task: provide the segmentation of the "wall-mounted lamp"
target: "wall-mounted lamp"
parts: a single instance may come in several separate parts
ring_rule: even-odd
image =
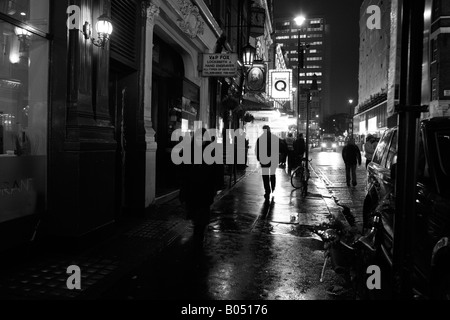
[[[255,48],[248,43],[247,45],[243,47],[243,62],[245,66],[251,66],[253,63],[256,52],[256,48]]]
[[[113,28],[111,19],[106,14],[102,14],[97,20],[95,27],[98,35],[97,39],[91,38],[91,33],[92,33],[90,24],[86,21],[83,27],[83,34],[86,39],[91,39],[92,43],[96,46],[103,48],[109,39],[111,34],[112,34]]]

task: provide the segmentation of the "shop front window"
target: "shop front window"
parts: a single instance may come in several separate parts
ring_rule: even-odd
[[[25,23],[30,26],[46,33],[48,32],[49,0],[0,0],[0,12],[14,19]]]
[[[0,19],[0,41],[3,54],[0,59],[0,223],[40,212],[44,210],[46,194],[47,143],[48,87],[48,40]],[[14,1],[15,5],[29,3],[33,1]],[[1,13],[5,12],[3,3],[9,1],[2,1]]]

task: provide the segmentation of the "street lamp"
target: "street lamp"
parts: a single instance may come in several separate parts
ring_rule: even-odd
[[[352,109],[353,99],[349,99],[348,101],[349,105],[349,120],[348,127],[349,137],[353,137],[353,114]]]
[[[298,84],[297,91],[297,138],[299,137],[300,131],[300,71],[303,67],[303,59],[304,61],[303,52],[303,48],[301,47],[300,36],[301,31],[301,27],[306,19],[305,18],[305,17],[301,15],[302,16],[297,16],[294,20],[297,26],[298,26],[297,31],[298,29],[297,36],[298,34],[297,59],[297,86]]]
[[[256,53],[256,48],[252,46],[248,43],[244,48],[243,46],[243,64],[248,67],[252,65],[254,60],[254,57]]]
[[[92,32],[90,23],[86,21],[83,26],[83,30],[82,32],[86,40],[90,39],[93,44],[98,47],[104,48],[107,42],[108,42],[113,31],[113,27],[111,18],[107,14],[103,14],[98,17],[95,27],[98,35],[97,39],[91,37]]]

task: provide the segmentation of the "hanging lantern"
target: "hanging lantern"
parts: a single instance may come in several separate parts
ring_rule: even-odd
[[[243,46],[243,62],[245,66],[251,66],[253,63],[256,52],[256,48],[252,46],[248,43],[244,48]]]

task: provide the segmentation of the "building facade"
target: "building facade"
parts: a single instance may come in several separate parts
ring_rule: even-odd
[[[177,128],[188,132],[194,130],[196,121],[201,121],[204,128],[219,127],[221,100],[235,91],[242,77],[239,73],[232,79],[202,76],[200,56],[206,53],[225,52],[241,54],[241,49],[249,40],[251,29],[248,23],[252,2],[241,0],[231,1],[151,0],[76,0],[68,2],[52,0],[18,0],[0,2],[0,22],[3,57],[0,62],[0,239],[0,250],[40,237],[80,238],[107,228],[123,216],[142,213],[162,197],[177,189],[177,170],[170,160],[170,152],[176,141],[172,141],[172,134]],[[112,21],[112,33],[104,43],[97,38],[96,24],[104,15]],[[266,17],[269,22],[271,1],[260,1],[259,5],[267,12]],[[267,39],[267,32],[257,36]]]
[[[391,23],[390,14],[394,9],[391,1],[365,0],[362,4],[360,10],[360,45],[359,68],[359,83],[358,94],[359,100],[355,110],[355,116],[353,122],[353,133],[357,136],[371,134],[380,135],[387,127],[387,108],[388,76],[390,64],[390,56],[393,51],[397,54],[396,46],[390,51],[391,41],[396,41],[396,38],[391,38]],[[376,5],[380,8],[381,18],[381,29],[369,29],[367,26],[367,20],[368,16],[366,10],[370,5]],[[392,75],[394,76],[398,71],[398,67]]]
[[[401,0],[386,1],[366,0],[361,5],[360,37],[359,101],[355,109],[354,124],[354,134],[359,137],[363,137],[370,133],[379,136],[387,128],[397,125],[397,117],[395,111],[395,106],[399,101],[401,30]],[[422,104],[428,106],[428,112],[422,113],[420,118],[425,118],[450,115],[449,91],[450,83],[448,72],[450,68],[449,41],[450,25],[449,21],[450,5],[449,1],[431,0],[426,0],[424,15],[424,36],[422,80]],[[367,17],[366,8],[371,5],[378,5],[381,10],[381,29],[369,29],[366,24]]]

